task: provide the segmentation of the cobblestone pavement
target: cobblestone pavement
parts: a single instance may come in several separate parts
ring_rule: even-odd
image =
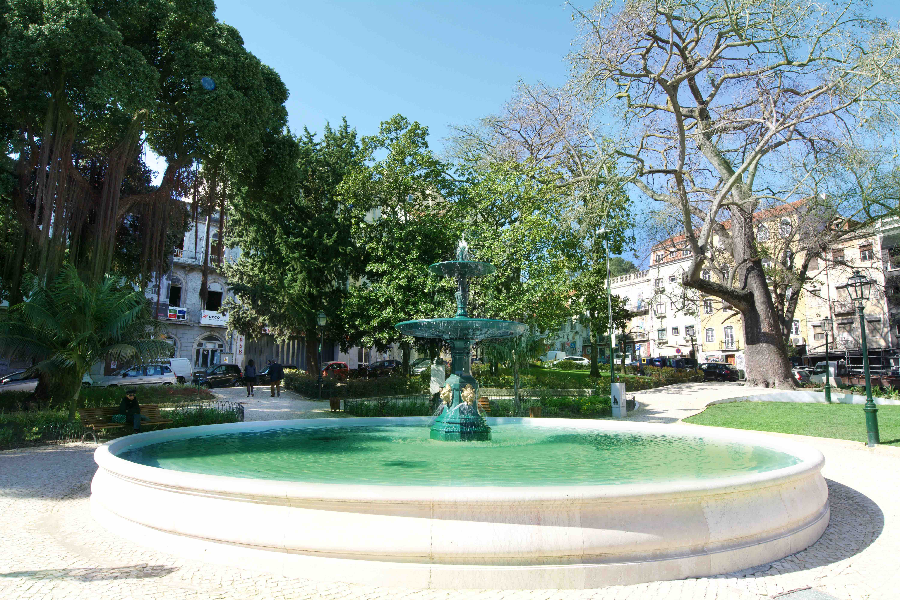
[[[341,418],[345,416],[343,413],[330,411],[328,400],[312,400],[294,392],[282,390],[281,396],[271,397],[269,386],[260,386],[255,388],[254,397],[247,397],[246,387],[224,388],[215,388],[211,390],[219,399],[244,403],[246,421],[284,420],[289,419],[316,418]]]
[[[96,468],[91,457],[95,446],[87,444],[0,452],[0,599],[136,598],[157,599],[347,598],[374,600],[383,598],[426,599],[517,599],[554,600],[587,598],[625,600],[663,599],[748,600],[800,597],[789,592],[807,590],[846,600],[900,599],[900,572],[895,565],[900,549],[900,448],[886,447],[870,449],[853,442],[786,435],[811,444],[824,452],[831,503],[831,523],[822,538],[808,549],[774,563],[723,576],[588,590],[488,591],[410,590],[288,578],[170,556],[117,536],[95,523],[89,513],[90,480]],[[633,416],[639,420],[668,419],[684,410],[672,396],[694,405],[695,389],[647,399],[646,406]],[[317,413],[320,403],[277,405],[266,405],[261,397],[259,411],[282,415],[292,411]]]

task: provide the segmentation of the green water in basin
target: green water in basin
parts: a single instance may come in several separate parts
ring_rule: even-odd
[[[733,476],[774,470],[800,463],[798,457],[763,447],[700,438],[512,425],[493,425],[491,442],[443,442],[430,439],[427,426],[393,426],[277,429],[177,439],[122,452],[119,457],[145,465],[186,472],[245,478],[325,483],[426,486],[563,486],[684,481]]]

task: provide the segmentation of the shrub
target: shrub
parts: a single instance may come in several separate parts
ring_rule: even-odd
[[[430,373],[419,376],[404,377],[397,375],[373,379],[351,379],[340,381],[330,377],[322,378],[322,398],[365,398],[385,396],[405,396],[423,394],[429,392]],[[315,398],[318,394],[318,385],[316,377],[299,371],[293,371],[285,374],[285,387],[305,396]]]
[[[243,407],[235,403],[221,403],[211,404],[199,403],[201,404],[178,407],[170,413],[173,422],[169,427],[183,427],[240,422],[244,420]]]
[[[71,439],[80,439],[83,434],[83,428],[79,422],[69,422],[67,411],[34,411],[32,412],[21,412],[6,414],[0,414],[0,450]]]
[[[578,363],[571,360],[563,360],[555,363],[554,368],[561,370],[567,371],[582,370],[589,370],[590,366]]]
[[[394,417],[417,416],[431,416],[435,411],[431,396],[426,394],[416,396],[400,397],[388,397],[373,399],[350,399],[344,400],[344,412],[350,415],[358,417]]]
[[[208,390],[191,386],[173,385],[153,385],[151,386],[137,386],[137,399],[140,404],[174,405],[191,401],[211,400],[216,396]],[[102,388],[83,388],[79,398],[79,407],[94,408],[118,406],[124,395],[124,387]]]

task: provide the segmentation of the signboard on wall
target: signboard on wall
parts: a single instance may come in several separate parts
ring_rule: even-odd
[[[228,318],[226,313],[203,310],[201,313],[200,325],[207,325],[225,327],[227,326]]]

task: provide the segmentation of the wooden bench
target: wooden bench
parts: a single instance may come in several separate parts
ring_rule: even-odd
[[[485,414],[490,415],[490,405],[489,401],[487,397],[483,397],[478,399],[477,403],[480,410]]]
[[[98,438],[97,433],[104,430],[123,429],[127,426],[131,429],[132,423],[116,423],[111,420],[113,416],[119,414],[118,407],[103,407],[101,408],[83,408],[79,409],[82,424],[88,431],[93,437],[95,442]],[[142,422],[142,425],[163,425],[172,423],[171,419],[164,418],[160,412],[159,405],[153,404],[141,405],[141,414],[148,419]]]

